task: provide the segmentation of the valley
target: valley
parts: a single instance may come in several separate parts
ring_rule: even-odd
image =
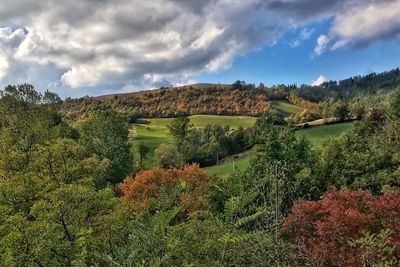
[[[138,119],[138,121],[131,126],[130,133],[134,156],[138,157],[137,149],[140,143],[144,143],[150,150],[149,155],[144,164],[147,167],[155,167],[154,151],[158,146],[173,141],[169,135],[167,125],[174,119],[170,118],[160,118],[158,119]],[[244,128],[252,127],[257,118],[246,116],[228,116],[206,115],[194,115],[188,117],[195,128],[203,128],[208,124],[215,125],[228,126],[232,129],[236,129],[241,126]]]
[[[151,118],[147,119],[138,119],[136,123],[132,124],[130,130],[130,136],[134,158],[139,158],[138,148],[141,143],[149,147],[149,153],[144,162],[145,168],[151,168],[156,166],[154,151],[159,145],[168,143],[172,141],[167,126],[173,119],[171,118]],[[316,126],[310,128],[300,129],[296,131],[296,135],[300,137],[304,136],[313,146],[315,149],[319,149],[323,143],[331,138],[336,138],[349,131],[353,128],[355,122],[344,122],[332,124]],[[228,126],[232,129],[236,129],[239,127],[248,128],[253,126],[257,118],[248,116],[229,116],[207,115],[193,115],[188,117],[195,128],[204,128],[207,124],[216,125],[220,125],[224,127]],[[249,165],[250,160],[253,154],[251,149],[250,151],[230,156],[222,160],[220,164],[205,168],[209,173],[224,177],[229,176],[233,170],[233,166],[239,170],[245,170]],[[283,116],[288,117],[293,113],[300,112],[305,109],[284,101],[271,101],[274,108]]]

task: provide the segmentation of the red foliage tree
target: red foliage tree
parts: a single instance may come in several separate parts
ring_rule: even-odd
[[[379,224],[386,229],[390,229],[393,233],[391,236],[391,242],[400,248],[400,192],[395,193],[387,193],[375,200],[369,203],[369,206],[374,213],[376,217],[379,221]]]
[[[344,191],[340,192],[333,190],[326,194],[326,195],[321,201],[303,201],[294,206],[292,212],[285,221],[282,227],[281,232],[282,236],[294,244],[299,251],[316,266],[363,266],[365,263],[364,253],[366,248],[351,245],[349,241],[360,239],[368,233],[373,234],[379,234],[381,230],[389,229],[392,233],[387,244],[397,248],[399,244],[400,216],[400,192],[394,193],[387,193],[380,197],[375,198],[370,193],[363,191]],[[399,251],[394,250],[389,256],[393,257]]]
[[[130,206],[136,209],[143,209],[147,210],[152,209],[149,200],[152,198],[159,198],[162,189],[168,190],[180,186],[184,188],[184,192],[180,195],[179,199],[180,203],[184,205],[184,210],[189,212],[190,211],[201,209],[207,206],[207,202],[203,195],[209,180],[209,176],[205,170],[201,169],[198,164],[192,164],[180,169],[173,168],[167,169],[158,168],[141,172],[134,177],[127,177],[120,186],[120,189],[123,195],[122,197],[125,203],[132,204]]]

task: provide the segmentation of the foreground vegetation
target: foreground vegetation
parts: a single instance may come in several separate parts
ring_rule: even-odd
[[[400,90],[392,95],[386,109],[371,108],[366,111],[364,118],[340,138],[328,140],[320,149],[313,149],[309,141],[298,136],[278,112],[269,112],[260,117],[249,131],[239,128],[232,130],[219,126],[192,127],[188,118],[182,117],[170,121],[167,128],[171,137],[171,143],[159,152],[161,167],[135,172],[134,168],[141,159],[132,157],[128,133],[128,120],[112,109],[104,108],[92,110],[84,120],[72,123],[61,112],[61,99],[49,92],[40,95],[31,85],[9,86],[1,93],[0,108],[0,261],[3,266],[398,266],[400,258]],[[250,143],[254,146],[254,154],[247,169],[230,176],[220,178],[211,176],[194,161],[215,160],[214,156],[244,150]],[[141,155],[147,155],[143,145]]]

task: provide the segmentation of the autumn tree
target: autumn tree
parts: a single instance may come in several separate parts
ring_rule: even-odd
[[[184,190],[180,196],[179,200],[185,207],[185,211],[191,211],[207,207],[207,202],[203,194],[209,180],[209,176],[205,170],[200,169],[198,165],[194,164],[192,165],[188,165],[180,169],[175,168],[167,169],[158,168],[141,172],[134,177],[129,177],[124,180],[120,187],[124,201],[136,209],[140,209],[149,210],[151,207],[151,199],[153,198],[157,199],[161,196],[162,190],[169,190],[173,188],[180,187]]]
[[[370,193],[363,191],[329,191],[321,201],[303,201],[295,205],[291,213],[285,221],[281,231],[282,236],[293,243],[300,253],[313,265],[334,266],[366,266],[366,260],[374,258],[377,264],[392,264],[399,260],[398,253],[400,222],[400,193],[387,193],[380,197],[373,197]],[[377,235],[382,237],[382,230],[390,233],[379,248],[370,243],[363,241],[367,235]]]
[[[183,188],[174,188],[167,190],[162,190],[157,199],[150,202],[152,212],[140,213],[131,225],[132,230],[126,243],[115,247],[112,254],[107,255],[110,263],[117,266],[128,266],[135,262],[139,262],[146,266],[183,266],[187,265],[202,266],[289,266],[296,264],[295,257],[286,242],[279,241],[275,242],[271,236],[260,231],[251,231],[251,226],[264,212],[254,212],[248,216],[242,216],[242,209],[247,209],[252,200],[247,196],[240,198],[233,198],[227,201],[225,211],[222,216],[215,215],[208,211],[196,211],[183,221],[180,215],[185,206],[179,199]]]

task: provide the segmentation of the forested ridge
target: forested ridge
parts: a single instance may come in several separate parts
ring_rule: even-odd
[[[121,113],[132,118],[152,118],[186,116],[197,114],[224,115],[240,115],[259,116],[266,112],[274,109],[271,100],[279,100],[286,101],[307,109],[307,114],[298,115],[295,122],[305,121],[317,118],[333,116],[335,112],[332,107],[347,105],[352,116],[358,116],[371,106],[371,100],[390,92],[400,86],[400,72],[398,68],[390,71],[379,73],[373,73],[363,76],[356,76],[340,81],[331,81],[325,82],[318,86],[302,85],[276,85],[269,88],[262,84],[256,85],[247,83],[243,81],[237,81],[231,85],[203,84],[197,84],[174,88],[164,88],[136,93],[120,94],[98,97],[85,97],[77,99],[65,99],[62,110],[73,119],[85,116],[90,110],[111,107]],[[354,103],[354,99],[358,99],[356,106]],[[360,102],[360,98],[365,99]]]

